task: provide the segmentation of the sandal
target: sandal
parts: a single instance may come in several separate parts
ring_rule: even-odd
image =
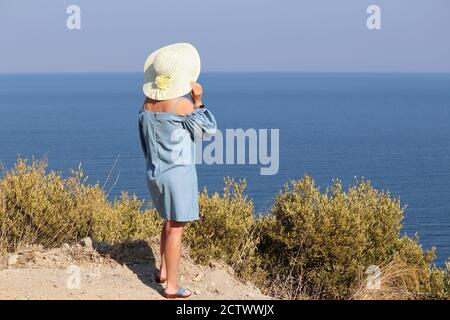
[[[181,288],[174,294],[169,294],[165,292],[163,294],[165,298],[170,299],[182,298],[186,298],[190,297],[192,293],[190,291],[188,295],[185,295],[186,289],[182,288]]]

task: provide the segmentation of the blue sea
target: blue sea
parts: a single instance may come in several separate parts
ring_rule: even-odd
[[[306,174],[313,176],[323,191],[337,177],[347,186],[360,176],[370,179],[375,186],[401,198],[402,204],[407,205],[403,231],[409,235],[419,234],[424,248],[437,247],[438,263],[443,263],[450,255],[450,74],[399,74],[257,73],[249,74],[227,73],[205,73],[200,80],[205,89],[204,103],[215,113],[220,129],[231,128],[280,129],[280,165],[278,175],[261,176],[259,165],[198,165],[200,189],[205,185],[210,192],[222,191],[224,176],[248,179],[247,195],[254,200],[256,209],[263,212],[269,210],[274,196],[287,180],[300,178]],[[137,124],[138,111],[143,101],[141,74],[56,74],[52,75],[0,75],[0,162],[7,168],[11,168],[19,154],[23,157],[48,158],[49,167],[67,174],[70,168],[77,168],[80,162],[91,183],[99,181],[113,198],[125,191],[137,194],[140,198],[149,199],[144,178],[144,163],[138,139]]]

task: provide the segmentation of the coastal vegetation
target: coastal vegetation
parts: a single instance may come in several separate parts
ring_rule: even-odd
[[[196,263],[203,264],[220,261],[229,265],[239,279],[255,283],[264,293],[283,299],[449,299],[449,269],[434,266],[435,250],[423,251],[417,237],[402,235],[402,220],[406,211],[398,199],[386,192],[377,190],[366,180],[357,181],[345,190],[338,180],[322,192],[311,177],[306,176],[300,180],[290,180],[275,198],[272,208],[264,213],[255,212],[252,200],[245,195],[246,182],[227,178],[223,193],[209,194],[205,188],[199,195],[201,220],[188,225],[184,241],[190,256]],[[86,237],[113,244],[135,239],[147,239],[159,233],[162,222],[156,211],[134,196],[125,192],[117,199],[111,202],[100,184],[88,184],[81,168],[71,171],[67,178],[60,173],[46,169],[46,161],[27,161],[19,158],[14,167],[2,173],[0,180],[0,255],[15,251],[28,244],[39,244],[45,247],[58,247],[65,243],[75,243]]]

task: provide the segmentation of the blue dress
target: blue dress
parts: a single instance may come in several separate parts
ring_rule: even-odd
[[[212,113],[206,108],[197,109],[188,115],[180,115],[170,112],[152,112],[142,108],[139,114],[139,128],[141,144],[146,162],[147,183],[154,205],[163,219],[181,222],[199,220],[198,191],[197,174],[195,166],[195,139],[214,134],[216,130],[216,122]]]

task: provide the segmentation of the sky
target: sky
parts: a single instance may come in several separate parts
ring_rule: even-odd
[[[263,72],[267,71],[334,72],[450,72],[450,0],[444,0],[205,0],[132,0],[128,1],[94,0],[0,0],[0,73],[73,72],[141,72],[146,58],[151,52],[162,46],[177,42],[190,42],[200,51],[204,71],[220,71]],[[81,10],[81,30],[70,30],[66,27],[67,9],[71,5],[78,5]],[[381,12],[381,30],[368,30],[366,22],[369,15],[366,11],[369,5],[379,5]]]

